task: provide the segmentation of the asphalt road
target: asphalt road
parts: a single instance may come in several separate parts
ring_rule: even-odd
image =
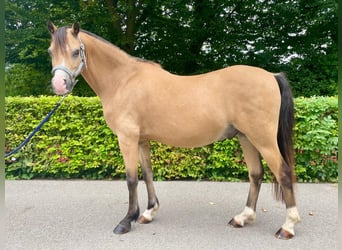
[[[296,227],[296,237],[287,241],[276,239],[273,235],[285,221],[285,208],[283,204],[273,200],[271,184],[263,184],[259,198],[256,222],[238,230],[226,224],[236,214],[242,211],[247,197],[248,183],[208,182],[154,182],[161,207],[154,221],[148,225],[132,224],[132,231],[124,235],[114,235],[112,231],[118,222],[123,218],[127,211],[128,192],[125,181],[67,181],[35,180],[33,181],[5,181],[6,195],[5,199],[7,211],[5,218],[7,224],[6,249],[59,249],[83,250],[108,249],[183,249],[263,249],[321,249],[337,250],[338,210],[338,188],[336,184],[298,184],[296,190],[298,207],[302,220]],[[145,183],[139,182],[139,198],[141,213],[145,208],[147,203]]]

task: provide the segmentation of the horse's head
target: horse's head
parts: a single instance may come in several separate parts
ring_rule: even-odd
[[[78,23],[74,23],[71,27],[62,27],[57,29],[53,23],[49,21],[48,24],[48,29],[51,35],[51,43],[48,51],[51,57],[52,61],[52,71],[53,77],[51,82],[55,93],[59,95],[64,95],[70,93],[77,82],[76,78],[82,71],[86,64],[85,48],[83,44],[79,35],[80,28]]]

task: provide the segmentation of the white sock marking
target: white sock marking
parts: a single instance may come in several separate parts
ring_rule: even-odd
[[[146,209],[143,214],[143,217],[149,221],[152,221],[154,217],[155,216],[157,211],[159,208],[158,204],[156,203],[154,207],[150,209]]]
[[[242,213],[239,214],[234,217],[234,220],[242,226],[244,226],[245,222],[247,223],[251,223],[255,221],[256,215],[255,211],[252,209],[248,207],[245,207]]]
[[[285,230],[289,232],[294,235],[295,235],[294,231],[294,227],[299,221],[300,223],[300,217],[298,213],[298,211],[296,207],[291,207],[293,208],[288,208],[287,211],[286,220],[282,227]]]

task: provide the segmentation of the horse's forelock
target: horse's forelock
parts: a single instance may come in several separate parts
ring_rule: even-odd
[[[54,34],[53,38],[56,48],[59,49],[64,52],[65,50],[66,52],[66,34],[67,34],[66,30],[71,27],[65,26],[64,27],[58,28]]]

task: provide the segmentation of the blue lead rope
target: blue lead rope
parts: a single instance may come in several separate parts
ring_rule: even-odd
[[[39,124],[31,133],[19,146],[10,152],[6,153],[5,154],[5,158],[10,156],[18,152],[23,146],[27,144],[30,140],[41,128],[49,119],[51,116],[58,108],[59,107],[66,96],[64,95],[55,105],[51,111],[48,114]]]

